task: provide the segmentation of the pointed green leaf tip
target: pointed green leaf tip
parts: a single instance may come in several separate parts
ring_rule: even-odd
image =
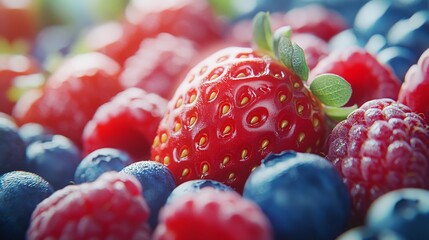
[[[262,50],[270,52],[272,52],[273,46],[273,41],[271,25],[270,20],[270,16],[268,12],[260,12],[254,17],[253,22],[253,40],[257,47]]]
[[[352,92],[351,86],[345,79],[340,76],[333,74],[328,73],[326,74],[322,74],[315,77],[310,85],[310,89],[315,96],[324,104],[328,106],[335,107],[341,107],[345,105],[349,100],[351,96]]]

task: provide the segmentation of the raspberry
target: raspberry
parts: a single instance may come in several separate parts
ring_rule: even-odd
[[[227,240],[250,239],[258,240],[263,239],[272,239],[271,227],[269,221],[257,205],[249,200],[243,198],[235,192],[221,192],[208,187],[196,193],[190,193],[178,198],[163,208],[160,214],[160,222],[154,233],[153,240],[159,240],[174,239],[178,240],[185,239],[204,239],[209,240],[220,239]]]
[[[372,55],[366,50],[359,48],[351,48],[351,49],[335,51],[328,56],[322,59],[317,66],[312,69],[309,85],[311,83],[311,79],[320,74],[327,73],[332,73],[340,75],[344,78],[351,84],[353,92],[351,97],[347,105],[350,106],[356,104],[359,106],[367,101],[380,98],[386,98],[397,99],[398,94],[400,87],[400,80],[397,78],[389,67],[381,63]]]
[[[84,128],[83,135],[83,139],[84,155],[88,154],[97,149],[107,147],[120,149],[128,153],[136,161],[149,159],[151,145],[155,136],[158,125],[165,111],[167,104],[167,100],[155,94],[150,94],[141,89],[135,88],[129,88],[118,94],[109,102],[102,105],[96,112],[93,117]]]
[[[353,203],[354,223],[361,223],[371,203],[384,193],[400,188],[411,187],[429,189],[429,151],[427,147],[429,143],[429,127],[422,117],[406,106],[389,99],[378,99],[367,102],[348,116],[346,120],[342,121],[334,128],[328,141],[329,147],[328,159],[333,162],[341,174],[350,192]]]
[[[40,239],[73,239],[77,240],[82,239],[150,239],[150,231],[147,222],[149,215],[148,207],[144,199],[141,194],[141,186],[137,180],[131,176],[114,172],[108,172],[99,177],[95,182],[69,186],[57,191],[40,203],[32,214],[30,226],[27,232],[27,237],[29,240]]]

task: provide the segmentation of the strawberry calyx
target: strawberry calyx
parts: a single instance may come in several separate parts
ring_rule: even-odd
[[[292,29],[289,25],[279,28],[273,32],[271,26],[269,12],[260,12],[253,18],[253,42],[255,48],[274,59],[276,59],[293,72],[304,82],[308,81],[309,70],[303,49],[297,44],[291,41]],[[352,87],[345,79],[338,75],[329,73],[316,75],[310,85],[305,84],[313,94],[324,105],[325,113],[327,116],[335,120],[341,120],[346,118],[350,112],[357,109],[357,105],[349,107],[343,107],[349,100],[352,94]]]

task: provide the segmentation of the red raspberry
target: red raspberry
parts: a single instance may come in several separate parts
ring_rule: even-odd
[[[113,172],[108,172],[99,177],[95,182],[78,185],[70,185],[56,192],[40,203],[32,214],[30,226],[27,232],[27,239],[31,240],[38,239],[72,239],[76,240],[85,239],[150,239],[150,231],[147,222],[149,215],[149,209],[144,199],[141,194],[141,186],[137,179],[132,176]]]
[[[182,240],[196,239],[215,240],[239,240],[243,239],[264,240],[272,239],[271,227],[269,221],[257,205],[249,200],[243,198],[238,194],[234,192],[221,192],[209,187],[205,187],[199,192],[186,194],[176,199],[164,207],[161,211],[159,224],[155,230],[153,240],[165,240],[169,239]]]
[[[328,159],[333,162],[342,175],[352,197],[355,223],[361,223],[371,203],[379,196],[392,190],[408,187],[422,188],[429,189],[429,126],[420,115],[414,112],[408,107],[389,99],[380,99],[367,102],[348,116],[346,120],[342,121],[334,128],[328,141],[329,147]]]
[[[93,117],[84,128],[83,135],[83,142],[84,154],[86,155],[97,149],[108,147],[120,149],[126,152],[132,156],[134,160],[148,160],[150,155],[150,151],[153,140],[155,138],[158,125],[166,109],[167,104],[167,100],[153,93],[146,93],[144,90],[136,88],[129,88],[118,94],[110,101],[99,107]]]
[[[332,73],[340,75],[344,78],[351,84],[353,92],[351,97],[347,105],[350,106],[354,104],[361,105],[367,101],[380,98],[386,98],[397,99],[398,93],[401,85],[400,81],[389,67],[381,63],[365,49],[355,48],[337,51],[333,52],[328,56],[321,60],[317,66],[312,69],[309,84],[311,84],[311,80],[317,75],[325,73]]]

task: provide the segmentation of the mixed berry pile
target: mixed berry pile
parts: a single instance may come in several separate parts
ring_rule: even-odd
[[[367,239],[429,239],[429,0],[313,0],[309,1],[287,0],[183,0],[161,1],[137,0],[36,0],[30,1],[0,0],[0,239],[147,239],[166,240],[193,239],[260,240],[301,239],[344,240]]]

